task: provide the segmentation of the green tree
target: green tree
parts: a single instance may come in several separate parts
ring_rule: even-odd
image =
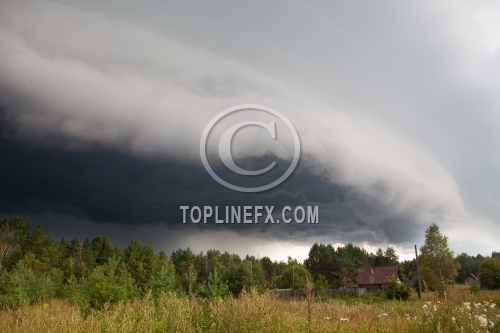
[[[234,274],[234,273],[239,266],[242,261],[240,257],[236,254],[230,254],[229,252],[225,251],[225,252],[221,254],[219,259],[222,265],[224,266],[225,270],[223,273],[223,279],[229,281]]]
[[[152,278],[150,282],[150,287],[152,294],[155,298],[159,296],[163,293],[164,294],[175,291],[176,280],[175,277],[175,269],[172,263],[168,262],[167,264],[161,265],[159,269],[155,273]]]
[[[149,285],[149,283],[156,269],[157,258],[153,248],[149,245],[143,247],[140,241],[136,240],[131,240],[131,243],[123,250],[124,262],[128,271],[143,293],[145,292]]]
[[[227,282],[228,281],[223,281],[221,275],[218,274],[215,268],[214,271],[209,274],[208,281],[201,288],[201,294],[208,298],[213,299],[220,299],[226,296],[228,292],[229,288]]]
[[[0,263],[9,270],[14,267],[18,260],[19,260],[24,256],[26,244],[30,235],[31,222],[15,214],[10,220],[7,216],[0,220]]]
[[[460,265],[454,259],[453,253],[448,246],[448,239],[446,236],[442,235],[437,225],[433,223],[425,232],[425,243],[420,249],[421,255],[420,253],[419,263],[421,263],[421,275],[429,289],[437,291],[446,298],[446,289],[448,284],[452,283],[455,277],[457,276]]]
[[[479,267],[484,257],[479,254],[476,257],[468,255],[467,253],[463,253],[455,257],[455,261],[457,261],[460,265],[456,279],[456,282],[462,284],[470,277],[470,273],[477,277],[479,272]]]
[[[32,304],[39,301],[45,301],[55,296],[55,287],[49,275],[37,277],[34,272],[21,261],[17,263],[13,270],[8,273],[0,266],[0,307],[5,307],[14,308],[19,306]]]
[[[196,274],[191,268],[191,270],[183,274],[182,279],[182,284],[184,288],[184,291],[189,295],[193,295],[197,293],[198,287],[196,276]]]
[[[87,306],[87,301],[86,290],[87,280],[84,278],[79,280],[75,275],[71,275],[67,280],[62,289],[62,295],[68,299],[72,303],[77,305],[81,309],[85,309]]]
[[[366,267],[370,266],[370,255],[365,250],[353,245],[352,242],[341,247],[339,246],[335,252],[332,259],[333,277],[334,275],[333,285],[337,287],[348,288],[356,286],[359,267]]]
[[[500,289],[500,259],[496,258],[487,258],[483,260],[480,266],[479,273],[479,277],[481,288],[488,289]]]
[[[328,295],[328,282],[324,276],[320,274],[319,273],[318,277],[314,283],[314,287],[316,290],[316,291],[321,299],[326,299],[326,298]]]
[[[308,270],[311,274],[315,281],[318,279],[319,275],[321,275],[326,278],[327,281],[332,282],[334,278],[333,272],[332,261],[335,255],[335,250],[330,244],[326,245],[321,243],[319,244],[315,243],[309,251],[308,258],[304,261],[304,265]]]
[[[108,237],[103,236],[99,236],[94,238],[91,243],[92,257],[97,265],[104,265],[108,263],[109,258],[113,258],[118,252],[117,248],[113,245]]]
[[[271,260],[269,257],[265,256],[264,257],[260,259],[261,265],[264,272],[266,285],[267,288],[272,288],[273,284],[273,281],[276,275],[276,269],[275,265]]]
[[[128,274],[126,270],[120,270],[119,267],[120,260],[109,258],[107,264],[94,269],[89,276],[85,284],[85,293],[87,294],[89,302],[89,307],[97,309],[102,309],[106,303],[113,304],[123,300],[135,298],[138,294],[138,290],[134,283],[132,277]]]
[[[247,256],[234,271],[229,280],[229,284],[230,290],[233,295],[239,295],[244,288],[247,292],[256,287],[258,291],[263,291],[265,283],[265,274],[260,262],[253,257],[249,257]]]
[[[38,276],[43,276],[49,273],[51,269],[51,267],[47,264],[37,259],[33,253],[30,252],[25,255],[23,259],[17,263],[21,263],[25,266],[30,269]]]
[[[13,308],[24,305],[28,305],[34,302],[36,296],[37,278],[33,271],[21,262],[16,265],[16,267],[9,273],[3,271],[2,282],[0,285],[0,303],[5,307]]]
[[[394,266],[399,264],[399,258],[395,251],[393,247],[386,247],[388,248],[384,251],[380,248],[375,252],[377,253],[371,255],[372,259],[372,266],[378,267],[383,266]]]
[[[171,256],[171,259],[175,266],[177,271],[178,270],[181,272],[186,272],[185,267],[194,265],[194,261],[196,256],[191,250],[189,247],[185,249],[183,249],[179,248],[179,249],[173,252]]]
[[[303,265],[299,263],[294,259],[292,260],[289,256],[288,263],[288,267],[284,270],[282,274],[276,278],[275,283],[277,288],[284,289],[292,288],[293,289],[302,289],[306,287],[308,281],[312,282],[312,277],[308,270]]]

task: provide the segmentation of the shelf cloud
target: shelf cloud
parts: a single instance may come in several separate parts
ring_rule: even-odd
[[[500,244],[491,235],[499,232],[500,184],[493,178],[500,161],[498,77],[500,38],[495,27],[500,9],[492,3],[481,6],[470,3],[456,5],[449,16],[433,3],[398,4],[398,14],[377,7],[373,12],[345,4],[319,3],[316,8],[297,3],[285,9],[292,18],[302,13],[295,25],[280,16],[278,3],[270,5],[260,24],[251,25],[254,6],[250,5],[247,15],[238,16],[240,9],[228,4],[219,18],[228,19],[219,24],[200,8],[170,4],[169,11],[160,3],[152,2],[165,16],[166,23],[153,11],[146,17],[125,1],[117,12],[97,3],[63,5],[56,2],[4,2],[0,7],[0,107],[3,163],[0,211],[8,214],[19,213],[53,221],[46,223],[57,234],[71,233],[64,221],[73,221],[82,236],[105,225],[124,240],[142,233],[145,240],[171,249],[180,237],[188,243],[218,244],[230,234],[235,236],[225,246],[239,252],[258,251],[258,247],[238,249],[238,243],[275,244],[280,257],[286,256],[283,244],[295,244],[299,254],[315,241],[338,243],[354,242],[369,247],[393,245],[405,254],[410,243],[422,240],[424,229],[432,222],[440,223],[461,251],[491,251]],[[235,193],[217,184],[203,168],[199,155],[200,136],[207,123],[218,113],[231,106],[249,103],[264,104],[282,112],[294,125],[300,135],[302,151],[300,162],[291,178],[277,188],[258,194]],[[286,205],[320,205],[320,224],[316,226],[182,226],[179,205],[256,205],[269,203],[281,208]],[[269,149],[250,131],[241,131],[233,151],[240,161],[266,158],[273,154],[284,166],[291,157],[285,153],[293,143],[283,140]],[[475,224],[481,239],[462,244]],[[192,21],[184,22],[174,16],[189,11]],[[326,7],[332,14],[331,21],[325,17]],[[356,13],[353,23],[345,18]],[[466,31],[460,22],[471,23]],[[235,115],[236,122],[245,116]]]

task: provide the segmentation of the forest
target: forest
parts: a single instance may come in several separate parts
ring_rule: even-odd
[[[416,287],[416,260],[400,262],[396,252],[391,246],[372,253],[350,243],[336,248],[329,244],[313,244],[304,263],[290,257],[285,261],[272,261],[267,255],[260,258],[252,256],[241,257],[236,254],[211,250],[195,254],[190,248],[178,249],[169,255],[163,251],[157,252],[149,245],[143,245],[139,240],[132,240],[124,249],[119,249],[105,236],[98,236],[92,239],[56,239],[50,234],[44,233],[42,225],[33,226],[29,220],[17,215],[0,219],[0,307],[13,308],[57,298],[66,298],[83,309],[88,308],[101,309],[108,303],[115,303],[125,300],[142,298],[147,295],[158,296],[163,293],[175,293],[178,297],[195,296],[203,298],[222,298],[230,295],[237,296],[244,290],[254,289],[260,292],[271,289],[300,289],[305,287],[308,281],[313,282],[316,289],[356,287],[358,267],[399,265],[404,281],[412,287]],[[454,257],[454,281],[448,282],[462,284],[471,274],[478,275],[481,262],[485,259],[482,255],[473,256],[463,253]],[[500,257],[500,253],[494,251],[491,257]]]

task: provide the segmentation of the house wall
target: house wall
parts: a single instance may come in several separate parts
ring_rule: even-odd
[[[359,288],[364,288],[368,291],[380,291],[388,289],[386,285],[376,284],[370,284],[368,285],[359,285]]]

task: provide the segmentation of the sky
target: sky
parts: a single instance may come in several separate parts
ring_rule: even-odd
[[[422,245],[426,228],[432,223],[438,224],[455,253],[486,254],[500,250],[500,4],[494,1],[344,2],[318,1],[197,1],[5,1],[0,3],[0,215],[22,214],[58,237],[81,238],[105,235],[122,248],[133,238],[169,252],[188,246],[196,252],[212,249],[284,260],[288,255],[303,261],[315,241],[339,246],[350,242],[371,251],[392,245],[403,260],[411,258],[414,244]],[[236,192],[217,183],[202,165],[199,141],[207,124],[222,111],[241,104],[258,104],[274,109],[290,121],[300,137],[300,160],[289,178],[271,190],[255,193]],[[257,109],[231,113],[214,126],[206,145],[208,159],[218,176],[242,186],[260,186],[284,173],[292,161],[295,143],[283,120]],[[275,206],[277,214],[286,206],[319,206],[319,224],[183,224],[181,206],[261,206]],[[217,153],[219,139],[227,128],[243,121],[275,122],[276,139],[260,126],[246,126],[235,133],[230,149],[236,164],[254,171],[275,161],[277,166],[261,177],[232,175]]]

